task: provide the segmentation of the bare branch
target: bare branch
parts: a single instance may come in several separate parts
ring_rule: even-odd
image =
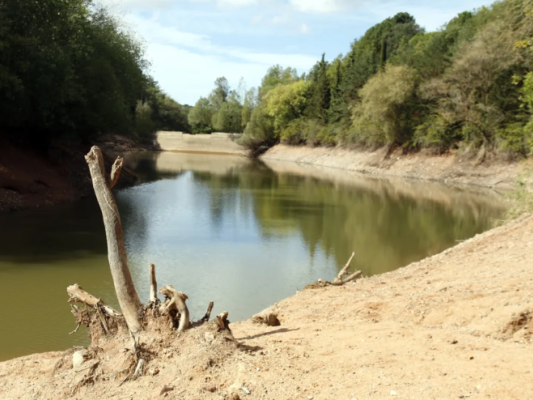
[[[116,184],[120,176],[122,170],[123,164],[123,158],[121,157],[117,157],[112,167],[112,169],[110,175],[110,179],[108,185],[111,190]]]
[[[362,276],[362,271],[357,271],[355,272],[346,278],[342,280],[338,281],[334,280],[332,283],[331,281],[331,285],[337,286],[341,286],[344,284],[354,280]]]
[[[355,254],[355,252],[354,251],[346,264],[342,269],[334,280],[333,280],[332,284],[334,284],[337,282],[342,282],[342,278],[346,275],[349,268],[352,260]]]
[[[165,295],[170,301],[165,303],[162,311],[163,313],[170,312],[171,309],[175,307],[180,314],[179,323],[177,330],[179,333],[190,327],[189,311],[185,302],[189,298],[185,293],[179,292],[174,289],[172,285],[167,285],[159,290],[159,293]]]
[[[150,302],[154,305],[156,305],[159,301],[158,297],[157,296],[157,286],[155,270],[155,265],[153,264],[149,264],[150,270]]]
[[[128,265],[122,227],[116,202],[105,175],[105,167],[102,152],[97,146],[93,146],[90,151],[85,157],[89,168],[95,193],[102,213],[104,225],[106,233],[109,262],[118,301],[130,331],[137,332],[143,329],[139,317],[139,311],[142,307],[132,279]],[[115,163],[113,179],[117,177],[123,161],[119,158]]]

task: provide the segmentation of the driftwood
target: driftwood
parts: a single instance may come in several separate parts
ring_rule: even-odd
[[[252,322],[256,324],[264,324],[268,326],[280,326],[281,324],[278,318],[278,314],[275,307],[271,307],[257,314],[252,317]]]
[[[157,286],[155,270],[155,265],[150,263],[150,303],[155,305],[160,302],[157,296]]]
[[[333,285],[334,286],[341,286],[362,276],[362,271],[357,271],[346,277],[347,274],[350,267],[351,262],[356,254],[353,252],[345,266],[341,270],[335,278],[331,282],[322,280],[320,280],[317,282],[306,286],[304,289],[312,289],[324,287]]]
[[[172,285],[167,285],[159,290],[159,293],[166,296],[167,300],[161,305],[160,310],[161,314],[167,314],[172,316],[172,312],[175,311],[179,314],[179,321],[177,329],[178,332],[181,332],[190,327],[189,311],[187,307],[185,302],[188,298],[187,295],[174,289]]]
[[[108,323],[108,317],[117,318],[122,318],[122,314],[112,308],[104,303],[100,300],[82,289],[77,283],[66,288],[69,295],[69,302],[77,302],[85,304],[96,311],[102,327],[106,334],[110,334],[110,331]],[[69,334],[76,333],[81,323],[79,321],[76,329]],[[72,312],[76,314],[79,311],[76,307]]]
[[[214,302],[211,301],[208,306],[206,313],[202,319],[200,321],[204,322],[208,322],[210,318],[211,313],[214,305]]]
[[[215,321],[218,326],[219,330],[226,330],[230,331],[229,326],[229,321],[227,320],[228,314],[228,312],[226,311],[217,316]]]
[[[139,312],[141,304],[132,279],[127,260],[122,227],[119,213],[115,199],[111,190],[119,178],[124,160],[120,156],[114,163],[109,179],[106,178],[104,161],[101,150],[94,145],[85,157],[89,168],[96,197],[102,213],[107,240],[108,258],[118,301],[129,329],[133,332],[141,331],[142,327],[139,317]]]

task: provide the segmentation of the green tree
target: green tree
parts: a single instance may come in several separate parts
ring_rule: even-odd
[[[244,101],[241,118],[242,127],[245,128],[250,121],[253,110],[257,107],[258,103],[257,92],[257,88],[250,88],[246,93],[244,97]]]
[[[413,98],[416,85],[416,72],[411,68],[404,66],[388,66],[384,71],[371,78],[360,91],[361,102],[356,105],[352,111],[354,128],[358,139],[380,143],[404,143],[410,137],[410,102]]]
[[[232,133],[238,133],[242,131],[242,106],[239,100],[239,94],[232,90],[226,102],[222,103],[221,108],[213,115],[213,128],[217,131]]]
[[[278,134],[291,121],[299,118],[303,116],[307,107],[310,93],[311,84],[305,80],[300,80],[287,84],[281,84],[275,87],[265,95],[265,110],[274,120],[274,126]]]
[[[327,123],[331,100],[331,92],[330,81],[327,74],[329,64],[325,60],[325,54],[323,54],[321,60],[316,65],[313,71],[308,77],[308,79],[311,83],[311,96],[309,100],[307,113],[311,118],[316,119],[324,123]]]
[[[191,133],[210,133],[213,131],[212,122],[214,111],[208,98],[201,97],[197,102],[193,108],[190,111],[188,115],[188,121],[191,126]]]

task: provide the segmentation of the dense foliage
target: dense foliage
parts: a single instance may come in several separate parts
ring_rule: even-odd
[[[18,1],[0,1],[0,132],[13,138],[45,145],[55,138],[63,136],[82,137],[109,132],[143,136],[163,128],[179,130],[188,129],[188,123],[181,106],[164,94],[146,73],[147,63],[141,46],[105,9],[94,5],[90,0],[30,0]]]
[[[324,57],[306,74],[299,76],[294,69],[275,66],[268,71],[260,87],[248,97],[242,115],[243,143],[253,149],[262,148],[279,142],[314,145],[386,144],[411,148],[429,147],[443,152],[452,147],[479,150],[484,154],[490,151],[505,150],[516,154],[529,155],[533,146],[533,0],[505,0],[472,12],[462,12],[437,32],[425,32],[408,13],[401,13],[378,24],[367,31],[364,36],[354,41],[348,53],[329,62]]]

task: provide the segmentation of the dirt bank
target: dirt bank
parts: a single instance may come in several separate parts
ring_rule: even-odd
[[[93,190],[84,156],[91,146],[74,143],[55,143],[46,153],[14,145],[4,140],[0,144],[0,212],[10,211],[61,203],[78,199],[92,194]],[[131,171],[127,170],[122,175],[118,183],[118,187],[124,187],[133,184],[136,178]],[[109,169],[115,159],[106,154],[105,159],[106,165]]]
[[[506,162],[494,159],[481,163],[474,158],[460,157],[454,154],[449,154],[438,156],[423,152],[408,154],[402,154],[401,148],[390,153],[386,147],[374,151],[362,150],[350,150],[338,148],[288,146],[279,144],[275,146],[262,155],[261,159],[266,160],[289,161],[306,164],[344,169],[369,174],[440,181],[448,183],[479,186],[507,190],[513,189],[516,185],[518,179],[533,183],[529,176],[533,165],[531,160],[520,162]]]
[[[256,325],[250,320],[230,325],[239,347],[216,344],[200,329],[185,331],[148,363],[148,375],[122,385],[119,371],[130,338],[124,337],[124,345],[112,350],[97,349],[100,373],[86,381],[88,372],[94,368],[94,360],[87,361],[87,366],[71,369],[71,352],[39,354],[0,363],[1,399],[150,399],[166,397],[170,399],[392,399],[533,399],[533,365],[531,336],[533,331],[533,216],[528,216],[478,236],[440,254],[390,273],[363,279],[345,286],[307,289],[277,304],[281,326],[271,327]],[[71,397],[73,389],[79,381],[86,383]],[[172,391],[160,396],[163,386],[172,387]]]
[[[242,146],[238,145],[234,139],[234,135],[225,133],[199,134],[192,135],[179,132],[161,131],[156,133],[156,145],[159,150],[164,151],[172,151],[198,153],[232,154],[235,155],[247,155],[246,151]]]

